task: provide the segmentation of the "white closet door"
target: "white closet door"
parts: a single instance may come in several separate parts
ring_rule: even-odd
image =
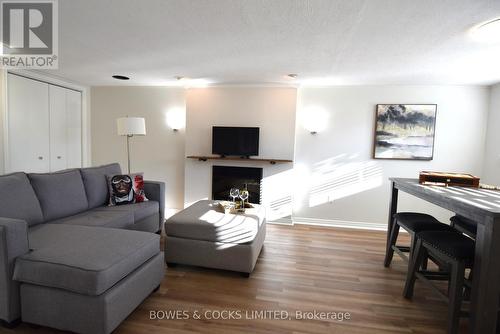
[[[73,90],[64,88],[57,86],[50,85],[50,153],[51,151],[50,167],[51,171],[55,171],[70,168],[76,168],[81,167],[82,163],[81,152],[82,154],[81,105],[81,93]]]
[[[66,115],[67,137],[67,145],[66,156],[67,168],[78,168],[82,167],[82,97],[81,92],[68,89],[66,89]]]
[[[49,107],[50,123],[50,170],[55,171],[65,169],[67,168],[67,132],[66,93],[66,89],[53,85],[49,85],[50,109]]]
[[[11,74],[8,74],[8,114],[7,118],[8,126],[8,163],[6,167],[9,172],[19,171],[32,172],[48,172],[50,167],[49,162],[49,91],[48,84]]]

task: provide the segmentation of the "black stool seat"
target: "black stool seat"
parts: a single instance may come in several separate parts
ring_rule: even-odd
[[[466,236],[455,231],[451,232],[445,231],[426,231],[417,233],[417,238],[421,239],[423,243],[452,258],[458,260],[468,263],[473,263],[474,255],[475,244],[473,240]]]
[[[419,231],[435,230],[452,231],[453,229],[448,225],[442,223],[438,220],[432,216],[427,214],[410,212],[402,212],[394,215],[394,218],[397,224],[409,231],[416,233],[421,232]]]
[[[475,236],[477,233],[477,224],[471,220],[467,218],[461,216],[455,215],[457,216],[453,216],[450,220],[453,227],[463,233],[475,238]]]

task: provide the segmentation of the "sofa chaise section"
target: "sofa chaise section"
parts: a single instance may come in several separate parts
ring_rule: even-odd
[[[17,258],[14,274],[15,280],[91,295],[99,295],[125,277],[129,273],[155,255],[159,253],[159,236],[153,233],[135,232],[105,228],[93,228],[85,226],[79,226],[44,224],[29,231],[29,243],[31,251]]]
[[[29,231],[30,252],[17,257],[13,278],[21,283],[21,311],[23,321],[49,327],[81,333],[107,334],[114,330],[135,308],[144,299],[159,286],[164,275],[163,254],[160,250],[160,237],[152,233],[115,229],[57,224],[42,224]]]

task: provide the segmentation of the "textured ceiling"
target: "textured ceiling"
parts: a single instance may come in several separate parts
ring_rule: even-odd
[[[470,28],[482,22],[500,16],[500,0],[494,0],[216,0],[109,0],[59,0],[59,70],[49,73],[89,85],[171,85],[177,75],[206,80],[218,84],[291,83],[283,76],[288,73],[299,73],[299,82],[338,84],[490,84],[500,81],[500,45],[478,43],[470,37]],[[131,81],[121,82],[111,79],[112,74],[123,74],[131,77]]]

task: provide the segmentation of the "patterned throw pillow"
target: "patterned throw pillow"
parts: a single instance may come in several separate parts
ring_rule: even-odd
[[[137,173],[136,174],[122,175],[117,175],[107,176],[110,196],[109,206],[119,205],[123,205],[143,202],[148,200],[145,195],[144,186],[143,173]]]

